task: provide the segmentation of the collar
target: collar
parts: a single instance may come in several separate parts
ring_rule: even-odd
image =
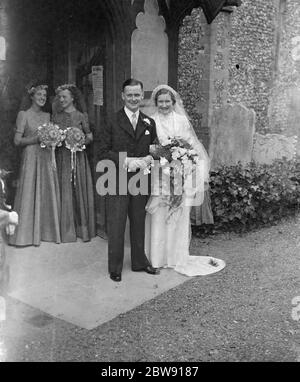
[[[138,120],[140,112],[138,109],[135,113],[133,112],[125,106],[124,105],[124,110],[126,114],[130,121],[131,123],[132,119],[132,115],[135,114],[136,114],[137,118],[137,120]]]

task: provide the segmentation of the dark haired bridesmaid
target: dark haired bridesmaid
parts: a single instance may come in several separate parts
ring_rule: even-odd
[[[64,145],[57,149],[57,167],[59,182],[61,193],[61,214],[60,225],[62,242],[75,242],[79,237],[84,241],[88,241],[95,236],[94,192],[91,171],[87,156],[85,151],[76,152],[75,181],[72,177],[71,152]],[[60,128],[65,130],[69,127],[76,127],[81,129],[85,135],[85,143],[88,144],[93,141],[93,136],[90,130],[82,96],[80,90],[74,85],[66,85],[57,88],[56,93],[56,99],[59,110],[54,110],[53,120]]]

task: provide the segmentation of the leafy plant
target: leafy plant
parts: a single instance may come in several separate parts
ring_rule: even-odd
[[[298,211],[300,203],[300,159],[289,160],[283,159],[274,161],[272,164],[257,164],[253,162],[245,166],[240,164],[233,166],[224,166],[217,170],[211,173],[210,188],[211,203],[215,222],[214,224],[213,231],[227,231],[244,232],[266,224],[271,224],[279,220],[283,217],[295,214]],[[201,227],[194,229],[195,233],[207,232],[206,227]]]

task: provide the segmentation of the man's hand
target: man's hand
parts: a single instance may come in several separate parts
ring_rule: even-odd
[[[138,169],[145,170],[151,163],[153,159],[151,155],[149,155],[145,157],[134,157],[126,158],[123,167],[129,172],[134,172]]]
[[[151,164],[154,160],[152,156],[151,155],[148,155],[142,159],[147,163],[147,166],[151,165]]]
[[[140,168],[143,170],[147,169],[152,163],[153,161],[153,159],[151,155],[148,155],[148,156],[141,158],[140,157],[138,161],[139,165],[139,169]]]
[[[138,158],[136,157],[127,157],[124,162],[123,167],[123,168],[129,172],[133,172],[137,170],[138,166],[137,164]]]

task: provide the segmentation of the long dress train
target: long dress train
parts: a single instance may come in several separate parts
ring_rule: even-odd
[[[208,256],[190,256],[189,251],[191,236],[191,228],[190,217],[191,207],[186,201],[184,196],[180,207],[170,217],[169,210],[169,206],[165,205],[163,195],[157,195],[157,184],[152,184],[152,189],[156,190],[150,198],[146,208],[147,209],[145,242],[146,249],[146,253],[152,265],[158,268],[174,268],[174,270],[188,276],[204,275],[216,272],[224,268],[225,264],[223,260],[218,259]],[[168,116],[162,116],[157,113],[153,117],[156,123],[158,137],[161,142],[171,137],[180,137],[192,144],[193,140],[190,134],[189,124],[188,119],[172,111]],[[164,181],[168,182],[168,175],[162,174],[162,185]]]

